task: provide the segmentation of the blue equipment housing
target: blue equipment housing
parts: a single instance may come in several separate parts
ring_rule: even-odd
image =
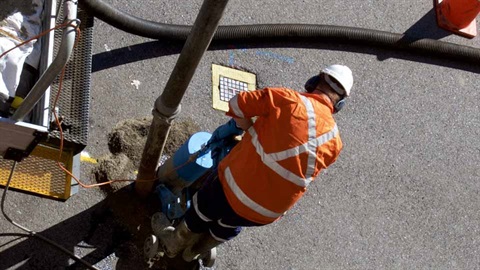
[[[173,157],[173,164],[174,168],[181,167],[176,170],[177,175],[184,181],[190,184],[197,180],[201,176],[209,169],[212,167],[213,163],[210,153],[210,151],[204,153],[200,153],[196,160],[193,162],[187,163],[191,155],[195,154],[199,151],[203,149],[212,136],[209,132],[199,132],[192,135],[175,153]]]
[[[235,140],[230,136],[211,141],[212,135],[207,132],[199,132],[192,135],[177,151],[174,155],[161,166],[157,171],[157,175],[160,179],[160,183],[155,190],[155,193],[161,201],[161,211],[172,221],[176,219],[182,218],[186,211],[190,207],[192,197],[196,190],[189,187],[207,173],[215,171],[219,163],[230,151],[235,146],[238,141]],[[192,155],[196,155],[195,160],[190,160]]]

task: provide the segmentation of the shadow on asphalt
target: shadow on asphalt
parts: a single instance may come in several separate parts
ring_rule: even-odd
[[[453,34],[437,26],[436,19],[435,11],[436,10],[432,9],[424,15],[424,16],[408,29],[404,33],[405,37],[412,41],[419,40],[425,38],[436,40],[452,35]]]
[[[289,38],[275,39],[259,39],[255,41],[244,41],[240,40],[232,41],[213,41],[208,50],[212,51],[221,50],[242,49],[275,48],[302,48],[335,51],[343,51],[364,54],[375,55],[380,62],[391,58],[400,59],[427,64],[452,68],[476,73],[480,73],[480,65],[476,63],[447,58],[441,55],[427,55],[426,52],[414,52],[382,48],[365,44],[350,44],[339,42],[332,40],[320,40],[312,42],[312,39]],[[152,41],[96,54],[92,57],[92,72],[95,72],[131,63],[180,53],[184,43],[180,41]],[[428,12],[417,22],[405,31],[403,38],[397,43],[401,44],[409,44],[424,39],[438,40],[452,34],[437,27],[434,10],[433,9]]]
[[[98,267],[102,269],[115,269],[119,270],[126,269],[196,269],[196,263],[185,263],[181,258],[169,259],[165,258],[155,264],[152,268],[148,268],[143,259],[143,243],[146,237],[152,233],[150,223],[150,216],[159,209],[159,203],[153,196],[145,200],[138,199],[130,185],[116,192],[108,195],[105,200],[74,216],[38,233],[60,244],[67,249],[71,251],[82,249],[81,255],[84,260],[93,265],[107,258],[105,267]],[[76,263],[63,253],[36,238],[27,238],[21,242],[6,249],[0,253],[0,269],[86,269],[82,264]],[[5,233],[0,236],[22,237],[23,234]],[[118,258],[114,267],[114,257]]]

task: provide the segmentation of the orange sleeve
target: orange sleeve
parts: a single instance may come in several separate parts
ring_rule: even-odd
[[[296,91],[284,88],[265,88],[260,90],[242,92],[233,97],[229,102],[229,110],[226,114],[229,116],[236,118],[251,118],[257,116],[267,116],[273,108],[278,108],[288,103],[296,103],[298,99]]]
[[[229,110],[226,115],[236,118],[251,118],[255,116],[260,116],[267,115],[269,111],[270,97],[269,90],[266,88],[261,90],[249,91],[242,92],[233,97],[229,102]]]

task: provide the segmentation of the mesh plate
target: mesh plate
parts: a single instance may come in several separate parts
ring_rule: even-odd
[[[243,91],[252,91],[256,89],[256,75],[248,72],[218,65],[212,63],[212,94],[213,108],[223,111],[228,111],[228,101],[234,96],[239,93]]]
[[[88,137],[89,106],[90,98],[91,78],[92,54],[93,17],[89,16],[85,11],[79,8],[77,17],[81,20],[81,34],[74,49],[73,53],[67,65],[61,93],[57,106],[59,109],[59,114],[64,118],[63,122],[65,125],[64,131],[65,147],[73,149],[76,154],[81,151],[86,146]],[[55,98],[58,92],[59,83],[58,78],[53,83],[51,89],[51,94],[50,107],[53,107]],[[62,35],[62,31],[55,31],[54,55],[57,54],[61,41]],[[60,139],[60,135],[58,131],[51,131],[49,135],[52,138]],[[57,24],[61,24],[63,19],[63,13],[58,16]],[[62,5],[63,1],[58,1],[58,5]]]
[[[14,189],[20,190],[64,200],[70,198],[70,193],[71,177],[66,175],[58,166],[56,162],[59,154],[58,150],[38,145],[34,150],[31,155],[21,162],[17,164],[10,187]],[[13,161],[0,159],[0,185],[4,186],[8,179]],[[64,152],[61,159],[62,165],[70,171],[72,170],[72,153],[68,153]]]
[[[227,102],[237,94],[243,91],[248,91],[248,84],[244,82],[233,79],[227,78],[229,77],[220,76],[220,89],[219,87],[220,95],[220,100],[223,101]]]

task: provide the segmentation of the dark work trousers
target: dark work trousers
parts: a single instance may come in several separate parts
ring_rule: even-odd
[[[192,205],[187,211],[185,215],[185,221],[188,228],[195,233],[202,233],[209,232],[217,241],[224,242],[230,240],[238,235],[241,231],[242,227],[261,226],[263,225],[245,219],[236,214],[229,204],[225,196],[222,185],[219,180],[217,171],[214,171],[208,178],[200,190],[193,196]]]

